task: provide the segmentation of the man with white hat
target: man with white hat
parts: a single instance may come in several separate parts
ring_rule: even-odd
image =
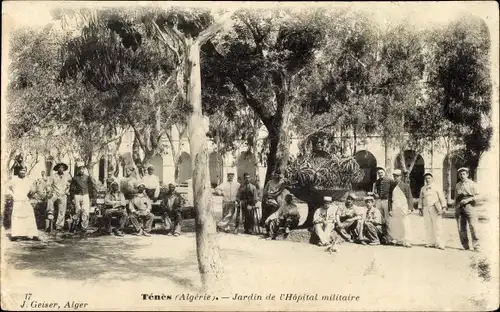
[[[215,192],[219,195],[223,195],[222,208],[222,216],[223,218],[227,217],[231,212],[233,215],[235,210],[236,196],[240,187],[240,184],[234,180],[235,172],[230,170],[227,174],[227,181],[222,183],[216,187]]]
[[[332,198],[328,196],[323,198],[323,205],[316,210],[313,217],[313,232],[318,236],[319,240],[318,245],[321,246],[328,246],[331,242],[331,234],[333,229],[337,208],[333,203]]]
[[[364,235],[369,245],[380,245],[381,241],[385,244],[385,238],[383,229],[382,216],[379,209],[375,208],[374,203],[375,201],[372,195],[371,191],[364,199],[367,208],[366,215],[364,219],[364,225],[363,229],[364,231]]]
[[[154,219],[154,216],[151,212],[152,208],[152,204],[150,200],[145,193],[145,186],[143,182],[139,182],[137,186],[137,190],[133,198],[129,202],[129,219],[136,229],[135,235],[151,236],[150,231],[151,231]]]
[[[80,230],[84,235],[88,227],[89,222],[90,204],[90,198],[96,190],[95,183],[92,178],[84,173],[85,166],[84,163],[80,161],[76,163],[76,171],[75,175],[72,179],[70,185],[70,194],[73,199],[75,207],[75,213],[73,216],[73,225],[80,224]]]
[[[424,176],[425,183],[420,192],[418,207],[423,213],[424,222],[426,229],[428,242],[425,247],[433,247],[444,250],[445,248],[441,233],[442,229],[442,215],[447,206],[447,204],[443,192],[433,184],[433,175],[427,172]]]
[[[147,173],[143,176],[142,181],[144,184],[146,189],[145,191],[147,196],[152,200],[156,200],[160,194],[160,184],[159,177],[154,174],[155,167],[151,164],[147,166]]]
[[[477,226],[478,218],[476,210],[475,211],[476,198],[479,193],[476,183],[469,178],[469,168],[462,167],[457,171],[460,181],[456,184],[455,193],[455,214],[461,243],[464,249],[466,250],[470,249],[468,235],[467,225],[469,226],[472,240],[472,247],[474,251],[479,251],[479,239],[477,235]]]
[[[401,180],[402,172],[399,168],[393,171],[394,182],[390,184],[392,185],[389,193],[388,212],[391,219],[390,223],[391,227],[392,244],[397,244],[406,247],[411,247],[410,240],[410,220],[409,215],[413,210],[413,198],[410,186]]]

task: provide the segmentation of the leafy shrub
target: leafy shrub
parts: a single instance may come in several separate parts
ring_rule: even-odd
[[[332,154],[328,154],[322,157],[318,157],[313,154],[302,154],[289,160],[287,168],[285,169],[284,176],[288,186],[294,188],[306,188],[325,189],[338,188],[351,189],[353,184],[362,180],[364,176],[364,171],[360,169],[359,165],[353,156],[342,157]]]

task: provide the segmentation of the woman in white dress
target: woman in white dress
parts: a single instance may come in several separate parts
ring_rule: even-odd
[[[33,207],[30,202],[30,197],[34,191],[34,184],[32,180],[26,177],[26,168],[22,168],[18,173],[18,175],[13,177],[8,183],[7,192],[12,196],[13,204],[11,222],[11,238],[25,237],[32,238],[35,240],[39,240],[39,236],[36,223],[34,211]]]

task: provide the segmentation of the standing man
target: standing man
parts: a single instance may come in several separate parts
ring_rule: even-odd
[[[73,223],[75,226],[78,222],[80,225],[80,230],[82,234],[85,234],[88,227],[89,222],[90,202],[90,197],[93,196],[96,190],[95,183],[92,178],[84,173],[84,166],[83,162],[77,162],[76,167],[77,167],[75,176],[72,179],[70,185],[70,194],[73,199],[75,207],[75,214],[73,217]]]
[[[167,235],[179,236],[181,234],[182,218],[182,211],[184,204],[184,200],[180,194],[175,191],[175,185],[171,183],[168,186],[168,191],[162,199],[161,205],[164,215],[165,225],[170,225],[169,231]]]
[[[110,189],[106,195],[104,202],[105,206],[104,217],[106,228],[107,233],[111,235],[113,234],[111,221],[113,216],[116,216],[119,220],[119,228],[114,231],[117,236],[124,236],[123,231],[125,227],[128,217],[126,209],[126,201],[124,195],[119,190],[119,182],[113,181],[110,185]]]
[[[391,184],[391,188],[389,193],[388,212],[391,218],[392,234],[392,244],[398,244],[410,248],[411,232],[409,215],[413,210],[413,198],[410,186],[403,182],[401,178],[402,174],[401,170],[397,169],[393,171],[394,180]]]
[[[145,187],[144,183],[140,182],[137,186],[137,191],[134,197],[129,203],[129,210],[130,214],[129,217],[132,223],[136,229],[136,233],[133,235],[138,235],[151,236],[150,232],[153,224],[154,219],[154,215],[151,213],[152,205],[150,200],[145,193]]]
[[[256,205],[258,201],[258,191],[256,187],[250,182],[250,174],[244,172],[244,183],[240,187],[237,194],[236,199],[240,209],[237,209],[234,234],[238,234],[239,224],[240,219],[239,216],[241,210],[244,223],[244,234],[252,234],[251,232],[254,225],[257,225],[258,220],[255,220],[255,210],[257,209]]]
[[[234,172],[227,172],[227,181],[217,186],[215,190],[217,194],[223,196],[222,209],[222,215],[223,219],[229,215],[229,213],[234,213],[236,201],[236,197],[240,184],[234,180]]]
[[[159,178],[158,176],[154,174],[154,169],[155,170],[153,165],[148,165],[147,168],[147,172],[142,179],[143,183],[145,184],[146,192],[147,196],[153,201],[157,199],[160,194],[160,183]]]
[[[267,234],[269,237],[269,239],[275,240],[277,236],[279,227],[284,227],[285,231],[284,237],[286,238],[290,232],[290,228],[295,228],[298,224],[300,219],[300,215],[297,206],[292,202],[293,198],[292,194],[287,194],[285,197],[285,201],[277,211],[268,217],[266,221],[265,220]]]
[[[425,247],[434,247],[443,250],[445,249],[441,234],[442,228],[442,215],[447,206],[447,204],[443,193],[433,184],[433,175],[427,172],[424,176],[425,184],[422,188],[419,197],[418,208],[422,211],[427,234],[428,242]]]
[[[391,180],[386,177],[386,173],[385,169],[381,167],[377,167],[377,179],[373,186],[373,193],[374,195],[376,208],[378,208],[381,212],[385,226],[386,233],[389,239],[392,235],[391,232],[391,228],[390,217],[388,212],[389,208],[389,193],[391,186]]]
[[[479,251],[479,239],[476,232],[478,219],[477,213],[474,207],[476,204],[476,196],[479,194],[476,183],[469,178],[469,169],[464,167],[458,170],[458,174],[460,181],[456,184],[455,193],[455,216],[457,223],[461,244],[466,251],[470,248],[468,236],[467,225],[469,226],[472,240],[472,247],[474,251]]]
[[[62,231],[64,227],[66,213],[67,207],[67,198],[70,192],[70,186],[71,180],[69,176],[65,173],[68,169],[68,166],[64,163],[59,163],[52,169],[58,173],[52,176],[49,186],[50,192],[49,198],[47,204],[47,218],[46,223],[49,223],[46,227],[51,228],[51,224],[54,219],[55,207],[57,207],[57,216],[55,220],[55,227],[56,231]]]
[[[125,176],[121,181],[121,183],[120,188],[124,195],[127,200],[131,200],[135,195],[136,191],[139,181],[137,178],[137,174],[135,168],[131,166],[130,166],[125,169]]]

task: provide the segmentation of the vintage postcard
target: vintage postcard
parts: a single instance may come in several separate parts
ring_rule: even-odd
[[[1,207],[1,309],[9,311],[452,311],[489,311],[499,307],[499,8],[497,2],[220,2],[6,1],[2,3]]]

